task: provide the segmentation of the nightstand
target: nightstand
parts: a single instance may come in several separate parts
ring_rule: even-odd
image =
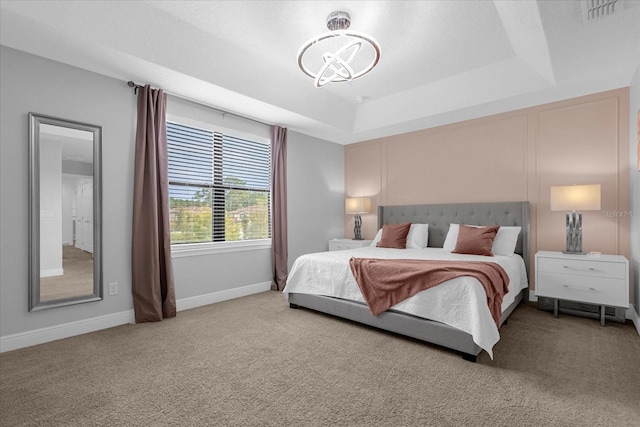
[[[333,239],[329,241],[329,251],[333,251],[340,250],[360,248],[370,246],[373,240],[364,240],[342,239]]]
[[[600,306],[600,322],[603,327],[605,323],[605,306],[629,308],[629,262],[624,256],[616,255],[601,255],[594,257],[587,255],[573,255],[549,251],[541,251],[536,253],[535,260],[536,296],[554,298],[554,317],[558,317],[558,300],[567,300],[598,305]]]

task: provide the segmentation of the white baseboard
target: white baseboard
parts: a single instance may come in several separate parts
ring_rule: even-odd
[[[194,297],[184,298],[176,301],[177,311],[181,311],[228,300],[250,295],[270,290],[271,286],[271,282],[260,283],[231,289],[198,296]]]
[[[127,311],[121,312],[63,324],[5,336],[0,338],[0,352],[4,352],[70,337],[113,327],[129,323],[134,323],[134,313],[132,309]]]
[[[630,320],[632,320],[639,335],[640,335],[640,317],[636,311],[633,305],[630,305],[628,309],[626,311],[626,318]]]
[[[41,278],[46,277],[51,277],[60,276],[64,275],[64,271],[63,268],[54,268],[56,269],[51,269],[41,270],[40,275]]]
[[[533,290],[529,290],[529,301],[532,302],[536,302],[538,301],[538,297],[535,295],[535,291]]]
[[[67,323],[0,337],[0,353],[49,342],[61,339],[114,327],[135,322],[134,311],[128,310],[121,312]],[[189,298],[184,298],[176,301],[177,311],[181,311],[228,300],[266,291],[271,289],[271,282],[264,282],[258,284],[250,285]]]

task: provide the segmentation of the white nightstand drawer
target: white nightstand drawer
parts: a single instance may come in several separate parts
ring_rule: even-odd
[[[329,251],[352,249],[359,248],[369,246],[372,241],[370,240],[363,240],[341,239],[334,239],[329,241]]]
[[[343,250],[356,248],[360,247],[349,243],[335,242],[330,242],[329,245],[329,249],[332,250]]]
[[[624,263],[618,262],[608,262],[604,261],[600,262],[593,259],[578,260],[574,259],[568,259],[548,258],[540,257],[538,260],[538,271],[543,272],[565,274],[584,276],[602,277],[620,279],[624,281],[627,274],[627,267]]]
[[[629,269],[628,260],[623,256],[602,254],[597,257],[583,256],[551,251],[538,251],[535,256],[536,270],[536,296],[554,299],[554,317],[558,316],[560,300],[574,301],[583,303],[600,305],[600,324],[605,327],[605,306],[628,308],[629,302]]]
[[[552,273],[539,271],[537,284],[536,295],[541,296],[560,299],[577,301],[601,305],[623,307],[628,307],[628,293],[625,279],[609,279],[604,281],[597,277]]]

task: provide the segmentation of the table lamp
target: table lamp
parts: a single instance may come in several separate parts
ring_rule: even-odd
[[[362,220],[360,214],[365,214],[371,212],[371,198],[365,197],[359,197],[357,198],[346,198],[345,203],[346,213],[354,215],[355,226],[354,227],[354,240],[363,240],[361,234],[361,230]]]
[[[563,253],[572,254],[585,254],[582,251],[582,214],[577,211],[600,210],[601,206],[601,184],[588,185],[554,186],[550,187],[550,207],[551,211],[567,211],[566,218],[566,249]]]

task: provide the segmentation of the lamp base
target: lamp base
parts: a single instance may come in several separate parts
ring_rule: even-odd
[[[582,214],[574,211],[566,213],[566,249],[565,253],[582,254]]]
[[[363,240],[362,236],[361,235],[361,230],[362,220],[360,215],[355,215],[354,218],[355,225],[354,228],[354,239],[352,240]]]
[[[563,254],[578,255],[585,255],[588,253],[584,252],[578,252],[568,251],[566,250],[562,252]]]

